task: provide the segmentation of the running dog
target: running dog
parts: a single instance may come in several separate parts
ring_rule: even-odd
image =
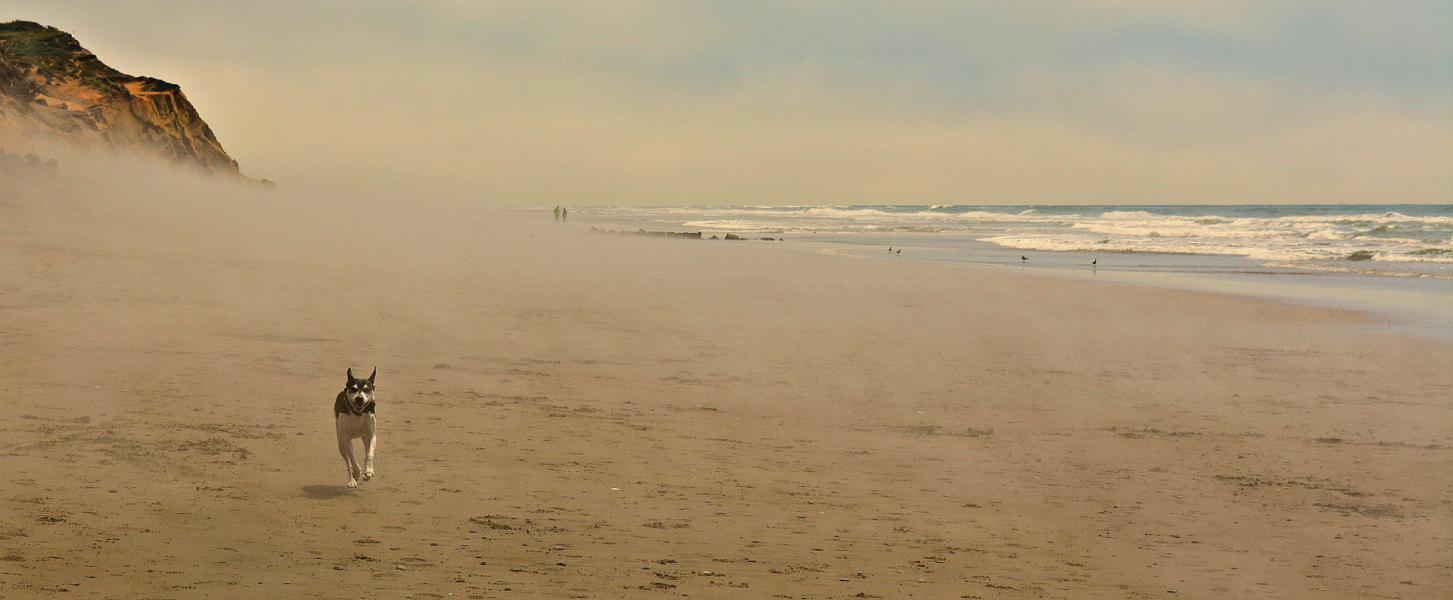
[[[376,408],[375,385],[377,369],[366,379],[356,379],[349,368],[347,372],[347,381],[344,389],[336,397],[334,408],[338,447],[348,470],[348,487],[355,488],[359,485],[359,480],[370,480],[374,474],[374,452],[376,448]],[[356,438],[362,438],[365,457],[361,469],[354,455],[352,440]]]

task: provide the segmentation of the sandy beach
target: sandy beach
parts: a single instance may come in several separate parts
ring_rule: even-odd
[[[811,255],[768,243],[653,239],[586,233],[587,224],[482,212],[216,202],[151,206],[142,203],[101,205],[0,203],[0,360],[8,387],[0,430],[0,598],[666,598],[1445,598],[1453,587],[1452,348],[1433,340],[1381,331],[1367,315],[1231,296],[961,267]],[[346,370],[378,368],[380,438],[375,479],[348,490],[330,412]]]

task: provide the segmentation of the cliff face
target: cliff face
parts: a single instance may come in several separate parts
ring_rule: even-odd
[[[145,153],[181,164],[193,165],[212,173],[241,177],[239,169],[177,85],[151,78],[127,75],[108,67],[65,32],[27,21],[0,22],[0,146],[24,145],[27,140],[57,140],[84,148],[106,148],[121,153]]]

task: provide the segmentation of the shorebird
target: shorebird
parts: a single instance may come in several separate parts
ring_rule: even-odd
[[[1097,265],[1097,259],[1093,259],[1091,265],[1093,266]]]
[[[1021,261],[1028,261],[1029,259],[1025,256],[1021,255]]]

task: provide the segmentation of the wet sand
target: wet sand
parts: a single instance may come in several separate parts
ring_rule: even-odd
[[[400,598],[746,598],[1444,598],[1453,587],[1452,351],[1441,342],[1378,331],[1363,315],[1231,296],[945,266],[806,255],[766,243],[641,239],[482,213],[461,217],[380,209],[275,217],[280,207],[19,209],[0,207],[0,360],[8,389],[0,433],[0,596],[11,598],[393,597]],[[375,479],[348,490],[330,413],[346,369],[378,368],[380,438]]]

